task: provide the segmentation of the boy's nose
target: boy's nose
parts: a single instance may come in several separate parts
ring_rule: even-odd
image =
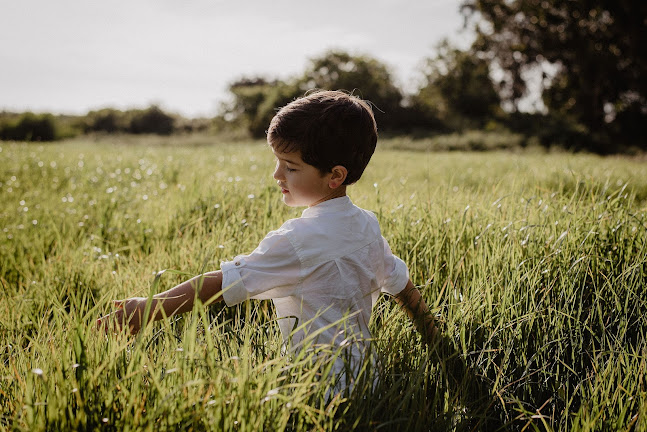
[[[273,178],[276,180],[281,180],[283,176],[282,175],[280,168],[277,166],[273,174]]]

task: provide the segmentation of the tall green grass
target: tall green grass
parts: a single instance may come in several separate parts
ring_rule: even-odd
[[[284,207],[272,178],[272,153],[260,143],[176,146],[172,137],[144,147],[125,143],[73,141],[50,145],[0,142],[0,429],[15,430],[395,430],[645,430],[647,426],[646,339],[647,293],[647,165],[637,160],[565,154],[453,153],[421,153],[378,151],[361,181],[349,189],[354,203],[375,211],[393,250],[408,263],[412,279],[442,321],[442,340],[433,349],[424,345],[403,312],[389,298],[380,298],[372,321],[375,368],[366,368],[352,392],[326,399],[331,383],[318,377],[329,365],[327,357],[306,352],[295,358],[282,354],[281,339],[269,302],[252,301],[231,309],[218,304],[152,325],[136,337],[105,335],[93,329],[95,319],[110,310],[110,300],[167,289],[190,275],[217,268],[220,261],[253,249],[267,232],[301,211]]]

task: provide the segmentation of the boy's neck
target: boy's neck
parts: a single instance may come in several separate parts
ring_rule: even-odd
[[[319,200],[308,206],[308,207],[312,207],[329,200],[341,197],[346,196],[346,185],[342,185],[334,189],[327,195],[323,197]]]

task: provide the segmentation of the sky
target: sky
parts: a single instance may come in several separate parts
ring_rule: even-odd
[[[369,55],[385,63],[393,73],[395,84],[406,90],[416,89],[422,60],[433,55],[435,46],[443,37],[464,45],[470,36],[463,32],[458,0],[328,0],[324,2],[289,0],[24,0],[4,1],[0,5],[0,110],[84,114],[91,110],[109,107],[121,109],[142,108],[155,103],[165,110],[189,117],[214,116],[228,96],[227,85],[244,76],[260,76],[283,79],[299,75],[306,70],[309,59],[323,55],[327,50],[340,49],[356,55]]]

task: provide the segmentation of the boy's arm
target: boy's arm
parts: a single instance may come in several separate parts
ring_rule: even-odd
[[[159,320],[166,317],[187,312],[192,310],[196,296],[196,289],[200,288],[197,297],[204,303],[222,300],[221,292],[222,288],[222,271],[214,271],[197,276],[161,293],[154,295],[150,307],[150,311],[147,319],[143,319],[148,299],[144,297],[135,297],[124,300],[113,301],[119,310],[97,319],[97,327],[106,329],[113,324],[118,330],[127,324],[131,333],[137,333],[147,322]]]
[[[427,343],[432,344],[437,340],[438,335],[438,331],[435,325],[435,319],[429,310],[420,292],[410,279],[406,286],[395,298],[396,302],[402,306],[406,311]]]

